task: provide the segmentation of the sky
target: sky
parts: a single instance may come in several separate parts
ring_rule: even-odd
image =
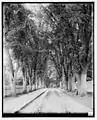
[[[46,30],[47,27],[45,26],[46,24],[45,25],[44,20],[47,21],[48,21],[48,17],[47,16],[43,14],[43,12],[41,8],[43,5],[43,7],[47,7],[49,4],[47,3],[43,4],[44,3],[34,4],[29,3],[31,4],[27,3],[22,5],[24,6],[24,8],[31,11],[31,12],[35,14],[35,16],[29,16],[30,19],[34,20],[35,23],[38,29],[42,30]],[[41,23],[44,25],[41,27],[39,27],[40,22]],[[51,31],[51,29],[49,25],[48,28],[49,26],[49,31]]]
[[[44,7],[48,6],[48,4],[42,4],[38,3],[40,4],[24,4],[23,6],[27,9],[35,13],[37,12],[41,12],[40,11],[41,6],[45,6]]]

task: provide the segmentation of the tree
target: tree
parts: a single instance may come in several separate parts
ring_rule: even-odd
[[[82,97],[85,93],[86,95],[86,83],[87,73],[88,67],[91,62],[90,62],[92,57],[90,57],[91,51],[90,45],[92,40],[90,39],[94,39],[92,37],[93,28],[92,30],[92,19],[93,19],[91,15],[92,15],[93,8],[93,4],[86,4],[77,6],[76,5],[71,8],[72,11],[76,12],[75,9],[78,11],[79,11],[78,14],[73,15],[70,20],[72,25],[76,30],[75,31],[75,36],[74,34],[76,44],[75,45],[76,49],[77,48],[75,52],[74,53],[77,59],[76,60],[75,62],[74,60],[75,65],[74,66],[75,68],[78,72],[77,79],[79,83],[78,94],[80,94]]]
[[[28,14],[30,14],[30,12],[24,9],[22,5],[18,4],[5,4],[3,5],[4,9],[4,29],[5,43],[6,43],[8,47],[6,47],[7,48],[9,47],[10,48],[12,49],[14,59],[18,60],[23,64],[23,68],[26,68],[27,65],[26,64],[27,62],[26,61],[28,56],[26,56],[26,54],[31,55],[32,50],[31,45],[31,37],[29,41],[29,38],[26,38],[25,33],[27,32],[26,27],[27,29],[27,24],[28,24],[30,20],[28,18]],[[11,65],[10,67],[12,72],[13,77],[14,79],[14,72],[12,68],[12,66],[13,68],[12,63]],[[12,94],[16,95],[15,88],[15,80],[13,80],[14,84],[14,93]],[[11,64],[12,62],[10,58],[10,62]],[[8,52],[9,56],[11,55]],[[30,41],[30,45],[29,47],[29,43]],[[26,70],[25,73],[26,75]],[[30,32],[31,34],[31,31]],[[25,79],[25,76],[24,77]]]
[[[37,90],[37,85],[40,81],[45,83],[47,62],[49,58],[54,62],[58,75],[58,81],[62,81],[65,86],[66,89],[72,91],[73,89],[73,83],[75,83],[75,79],[78,81],[79,85],[78,90],[78,94],[82,95],[86,93],[86,89],[85,87],[86,83],[86,79],[88,68],[88,67],[91,63],[92,56],[91,52],[92,46],[93,29],[91,29],[93,25],[92,17],[93,11],[93,5],[91,4],[51,4],[46,7],[41,6],[40,9],[41,12],[33,13],[25,9],[22,5],[18,4],[4,4],[5,23],[4,24],[5,33],[4,34],[6,43],[8,43],[9,48],[11,48],[13,53],[14,59],[18,61],[21,65],[22,70],[24,79],[23,80],[23,92],[27,92],[27,79],[29,79],[30,92],[32,89],[32,84],[35,84]],[[10,63],[11,68],[13,74],[14,73],[15,73],[12,69],[12,67]],[[36,23],[36,19],[38,20],[37,25]],[[11,58],[9,62],[12,63]],[[14,78],[14,74],[13,75]]]
[[[85,91],[86,79],[86,74],[88,67],[88,63],[89,65],[88,58],[89,60],[91,59],[89,51],[91,42],[89,41],[91,41],[92,33],[91,27],[92,23],[92,17],[91,19],[93,5],[91,4],[82,4],[66,5],[62,4],[58,5],[56,4],[52,4],[47,8],[46,12],[50,17],[51,24],[53,24],[55,25],[55,29],[53,29],[54,40],[54,46],[56,42],[57,47],[55,48],[59,49],[60,54],[61,52],[61,57],[59,57],[60,60],[62,64],[67,83],[68,83],[68,79],[70,75],[71,76],[70,80],[74,75],[76,73],[77,82],[78,81],[79,81],[80,91],[78,87],[79,94],[84,94],[86,90]],[[77,76],[80,76],[81,78],[81,79],[78,77]],[[68,87],[68,84],[67,85]]]

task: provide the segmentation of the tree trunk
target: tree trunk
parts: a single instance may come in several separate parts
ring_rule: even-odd
[[[40,88],[42,88],[42,77],[40,77]]]
[[[41,88],[41,78],[39,76],[39,88]]]
[[[64,69],[62,67],[62,83],[61,81],[62,84],[61,85],[63,89],[63,83],[65,80]]]
[[[87,89],[86,82],[87,74],[87,70],[83,70],[80,75],[76,74],[77,80],[78,81],[77,85],[78,93],[77,94],[81,96],[85,96],[86,94],[86,87]]]
[[[29,77],[29,92],[33,91],[32,90],[32,84],[31,77]]]
[[[64,68],[62,68],[62,85],[63,83],[62,87],[67,90],[68,88],[67,75],[64,71]]]
[[[68,76],[65,72],[65,82],[64,80],[65,84],[65,89],[68,90]]]
[[[40,88],[42,88],[42,79],[40,77]]]
[[[75,73],[74,73],[71,79],[72,79],[72,91],[76,90],[76,86],[75,79]]]
[[[37,89],[39,89],[39,77],[37,77]]]
[[[77,81],[76,80],[77,92],[76,94],[79,95],[80,94],[80,90],[81,80],[81,75],[79,73],[75,73],[75,77]]]
[[[38,88],[38,82],[36,77],[36,91]]]
[[[86,87],[87,84],[86,83],[87,73],[83,73],[82,71],[81,76],[81,80],[80,93],[81,97],[82,96],[86,95],[86,91],[87,85]]]
[[[36,91],[38,88],[38,82],[37,73],[35,76],[35,81]]]
[[[44,81],[42,79],[42,88],[44,88]]]
[[[42,77],[42,88],[46,88],[46,81],[45,83],[46,74],[44,73]]]
[[[62,81],[60,81],[60,88],[62,88]]]
[[[71,91],[72,91],[72,79],[73,78],[69,77],[68,82],[68,90]]]
[[[32,84],[32,90],[35,90],[35,84]]]
[[[12,96],[16,96],[16,87],[15,82],[16,84],[15,80],[13,80],[11,89],[12,95]]]
[[[34,77],[33,78],[34,90],[36,90],[36,70],[34,70]]]
[[[81,73],[81,78],[80,91],[79,92],[80,96],[85,96],[87,91],[86,92],[87,86],[86,82],[87,76],[87,66],[86,66]]]
[[[23,78],[23,93],[27,93],[27,86],[26,83],[27,85],[26,73]]]
[[[11,73],[10,79],[10,83],[12,96],[16,96],[16,81],[17,73],[19,68],[19,64],[17,62],[18,65],[15,71],[14,71],[13,67],[13,63],[10,55],[9,49],[6,48],[6,52],[8,56],[8,60]]]
[[[16,83],[15,85],[16,81],[16,74],[13,78],[13,76],[10,72],[10,82],[11,94],[12,96],[16,96]]]

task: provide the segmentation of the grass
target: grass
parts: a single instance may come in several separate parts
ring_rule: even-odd
[[[92,109],[93,107],[93,93],[91,92],[87,92],[87,95],[82,97],[79,96],[71,92],[63,92],[65,93],[72,97],[75,101],[79,102],[79,103],[84,105],[87,106],[87,107]]]

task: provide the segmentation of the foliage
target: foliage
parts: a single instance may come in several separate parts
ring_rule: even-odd
[[[92,9],[93,5],[91,4],[78,4],[70,5],[58,4],[51,4],[47,9],[49,15],[52,19],[56,19],[56,23],[54,20],[56,28],[53,33],[54,33],[54,47],[56,44],[56,48],[59,49],[59,54],[61,54],[60,61],[62,60],[61,64],[62,63],[65,64],[66,68],[64,69],[68,69],[68,66],[71,66],[71,69],[74,71],[78,71],[80,72],[85,67],[86,63],[90,63],[90,61],[91,57],[88,61],[88,59],[90,52],[90,47],[89,47],[91,43],[92,27],[92,17],[91,15],[93,10]],[[52,24],[53,24],[52,20],[51,23]]]
[[[49,59],[54,62],[58,75],[58,80],[62,78],[63,74],[63,70],[65,75],[67,81],[68,81],[68,77],[73,75],[73,73],[81,73],[84,69],[84,68],[88,66],[88,72],[91,67],[92,63],[92,57],[93,25],[93,4],[58,4],[54,3],[49,5],[46,7],[41,6],[40,10],[41,12],[36,13],[36,14],[27,10],[20,4],[8,4],[10,3],[2,5],[4,6],[4,14],[5,18],[4,23],[5,35],[7,47],[11,48],[12,50],[14,59],[19,61],[21,67],[24,74],[27,73],[29,79],[35,83],[37,79],[36,80],[36,76],[43,76],[46,72],[47,62]],[[48,82],[47,83],[49,87],[49,78],[45,78]],[[33,73],[34,74],[33,81],[32,79]],[[38,22],[37,24],[36,20],[37,18]]]

